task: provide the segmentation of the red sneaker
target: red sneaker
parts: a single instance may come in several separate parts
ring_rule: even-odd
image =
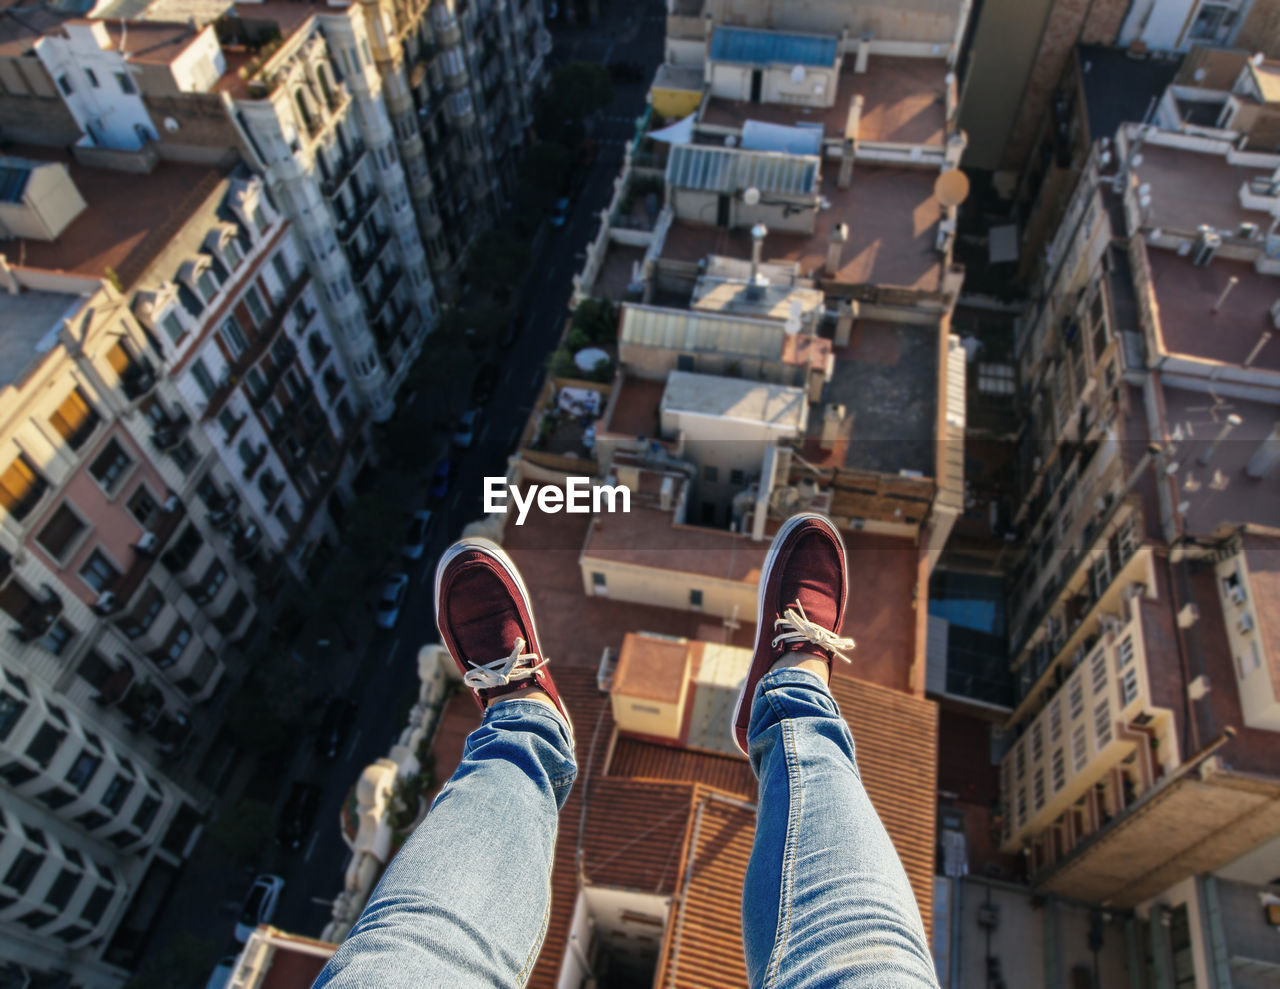
[[[759,586],[757,630],[752,664],[742,687],[733,718],[733,734],[736,743],[745,755],[748,750],[747,735],[753,697],[759,680],[785,652],[804,652],[825,660],[829,668],[834,655],[849,663],[846,651],[854,648],[854,640],[837,636],[844,616],[847,595],[846,554],[840,535],[828,518],[815,513],[802,513],[791,518],[778,530],[764,564]]]
[[[440,558],[435,573],[435,596],[437,624],[443,642],[463,674],[463,681],[473,692],[483,711],[496,698],[537,686],[546,691],[572,733],[572,723],[547,668],[547,661],[539,643],[528,592],[514,562],[492,541],[481,538],[465,538],[453,544]]]

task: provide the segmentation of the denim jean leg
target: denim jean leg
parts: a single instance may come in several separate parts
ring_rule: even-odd
[[[758,685],[748,729],[751,762],[759,782],[757,828],[743,889],[743,932],[747,968],[752,987],[787,989],[845,986],[909,988],[938,986],[916,899],[899,858],[864,789],[856,763],[853,738],[827,686],[816,675],[790,668],[766,674]]]
[[[568,729],[550,706],[534,700],[514,699],[490,706],[479,727],[468,736],[460,766],[439,793],[428,814],[390,864],[349,937],[340,946],[314,985],[318,987],[490,989],[521,986],[527,981],[545,937],[550,909],[550,884],[559,812],[576,776],[576,764]]]

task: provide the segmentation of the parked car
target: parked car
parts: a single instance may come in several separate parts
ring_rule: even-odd
[[[452,462],[446,458],[438,462],[432,473],[429,495],[433,498],[439,500],[444,498],[448,493],[453,472]]]
[[[550,218],[551,225],[558,228],[564,227],[567,221],[570,204],[570,199],[567,197],[561,197],[554,204]]]
[[[280,895],[285,885],[284,879],[276,875],[264,874],[257,877],[246,896],[239,919],[235,927],[235,940],[241,944],[246,943],[252,933],[260,924],[269,923],[274,917],[278,904]]]
[[[317,784],[301,781],[294,781],[291,787],[280,817],[276,837],[277,842],[291,849],[299,849],[310,833],[315,821],[322,790]]]
[[[377,606],[377,626],[386,629],[391,629],[396,625],[405,597],[409,583],[409,577],[404,572],[398,572],[391,575],[384,585]]]
[[[429,541],[432,525],[432,512],[428,509],[423,509],[414,513],[407,528],[404,542],[401,548],[402,555],[411,560],[418,560],[424,555],[427,542]]]
[[[467,411],[458,417],[454,424],[453,442],[455,446],[464,449],[470,448],[474,441],[477,428],[483,410],[477,407]]]
[[[331,699],[326,706],[316,740],[317,753],[323,758],[330,759],[336,758],[344,743],[354,721],[357,707],[348,699],[335,697]]]
[[[471,400],[477,405],[482,405],[488,402],[492,396],[496,387],[498,379],[498,369],[495,365],[487,363],[481,367],[473,384],[471,392]],[[514,327],[518,325],[513,318],[510,325]]]

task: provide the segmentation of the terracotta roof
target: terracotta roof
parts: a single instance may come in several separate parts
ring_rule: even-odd
[[[691,644],[683,638],[661,637],[646,633],[627,632],[624,636],[613,678],[612,688],[614,692],[628,696],[674,704],[680,700],[690,670]]]
[[[678,884],[683,844],[692,808],[694,789],[693,784],[672,782],[643,782],[629,779],[604,777],[591,780],[587,796],[588,808],[582,833],[582,866],[586,881],[594,885],[632,889],[665,895],[674,892]]]
[[[610,777],[640,780],[662,780],[698,783],[745,800],[754,800],[757,792],[757,782],[748,762],[742,758],[714,755],[669,746],[657,745],[620,735],[616,741],[607,770]]]
[[[631,513],[596,517],[583,547],[583,556],[602,559],[629,565],[675,570],[753,584],[758,580],[769,545],[727,531],[684,525],[673,525],[670,511],[633,505]]]

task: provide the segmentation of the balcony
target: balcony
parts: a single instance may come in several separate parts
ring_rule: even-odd
[[[353,251],[351,256],[352,260],[352,282],[359,285],[374,268],[378,260],[391,238],[389,229],[384,228],[376,230],[373,241],[366,250],[358,255]]]
[[[300,297],[310,278],[309,272],[303,271],[291,284],[281,300],[275,305],[266,321],[260,326],[252,343],[234,362],[228,369],[228,373],[210,398],[201,420],[207,422],[215,418],[238,385],[243,375],[262,356],[275,340],[283,325],[286,316]]]
[[[227,528],[235,518],[235,514],[240,504],[239,494],[231,493],[222,496],[215,502],[208,506],[207,522],[216,530],[221,530]]]
[[[141,357],[132,359],[120,375],[121,386],[127,397],[131,400],[137,400],[150,393],[156,383],[156,377],[153,366],[147,358]]]
[[[186,433],[191,421],[186,412],[182,411],[175,417],[169,417],[166,422],[155,427],[152,434],[152,442],[159,451],[166,451],[178,445]]]
[[[332,345],[321,340],[313,336],[308,342],[308,351],[310,355],[314,369],[318,371],[324,364],[332,350]]]
[[[322,474],[323,481],[312,493],[304,504],[302,513],[291,529],[285,551],[287,553],[292,552],[300,543],[316,514],[327,499],[338,479],[342,467],[357,441],[362,437],[364,427],[368,420],[366,416],[357,419],[347,426],[342,441],[328,466]]]
[[[33,597],[17,617],[18,624],[9,630],[20,642],[29,643],[47,634],[63,611],[63,602],[56,590],[48,584],[41,583],[41,596]]]
[[[366,148],[363,141],[356,140],[352,147],[341,159],[337,170],[332,177],[321,182],[321,190],[326,197],[333,198],[340,191],[362,160],[366,152]]]
[[[247,527],[234,533],[231,541],[233,554],[238,562],[244,562],[252,558],[258,551],[261,541],[261,531],[256,524],[250,523]]]
[[[177,495],[171,493],[163,505],[156,522],[133,547],[133,559],[129,567],[113,584],[110,591],[118,608],[126,607],[146,577],[158,556],[162,553],[186,514],[186,507]]]
[[[377,292],[366,295],[367,307],[367,314],[371,320],[375,320],[392,296],[403,276],[403,269],[397,265],[388,270],[383,272],[382,280]]]
[[[248,461],[244,465],[242,471],[242,475],[246,481],[253,478],[263,463],[267,455],[268,449],[266,444],[259,444]]]
[[[263,372],[264,384],[260,390],[249,392],[250,404],[255,408],[261,408],[272,395],[284,374],[297,354],[297,348],[290,340],[284,340],[281,347],[273,349],[273,362],[270,367]]]
[[[338,238],[340,242],[346,244],[359,229],[364,220],[369,214],[378,198],[376,194],[365,190],[357,190],[355,205],[350,214],[338,213]]]

